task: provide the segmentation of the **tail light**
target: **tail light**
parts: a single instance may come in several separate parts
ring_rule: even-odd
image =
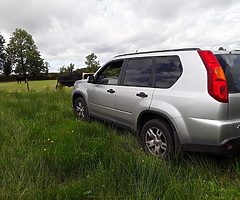
[[[227,103],[228,101],[228,91],[226,78],[222,68],[217,59],[211,51],[199,50],[198,52],[206,68],[208,77],[208,91],[209,95],[213,97],[215,99],[220,102]]]

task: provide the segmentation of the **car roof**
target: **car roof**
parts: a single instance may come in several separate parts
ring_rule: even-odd
[[[180,49],[176,49],[162,50],[153,51],[139,52],[131,53],[121,54],[114,57],[115,58],[116,58],[127,56],[131,56],[132,54],[132,56],[136,55],[147,54],[157,53],[168,52],[185,51],[191,51],[202,50],[199,48],[184,48]]]
[[[238,50],[227,51],[225,50],[217,50],[212,52],[215,54],[240,54],[240,51]]]

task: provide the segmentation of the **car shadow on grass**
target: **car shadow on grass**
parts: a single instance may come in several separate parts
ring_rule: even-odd
[[[196,166],[203,169],[208,170],[209,172],[218,174],[219,173],[228,174],[229,176],[232,175],[240,174],[240,154],[230,155],[226,156],[210,154],[209,153],[189,152],[185,152],[182,157],[182,159],[181,163],[184,165],[189,165]]]

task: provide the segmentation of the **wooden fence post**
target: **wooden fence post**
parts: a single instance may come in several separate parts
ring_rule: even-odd
[[[30,92],[28,80],[26,77],[27,88],[28,92]]]

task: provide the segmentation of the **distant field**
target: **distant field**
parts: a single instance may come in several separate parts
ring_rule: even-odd
[[[98,122],[80,122],[73,116],[71,106],[71,88],[55,91],[55,81],[34,81],[29,83],[31,89],[35,92],[26,92],[25,84],[9,83],[0,83],[0,199],[101,199],[129,199],[133,200],[178,199],[186,200],[205,199],[240,199],[240,156],[221,158],[199,154],[190,154],[181,161],[166,162],[145,154],[141,149],[136,138],[127,133],[121,133],[113,127],[109,127]]]
[[[29,86],[30,90],[35,91],[51,91],[55,90],[56,82],[58,81],[54,80],[49,80],[45,81],[29,81]],[[0,83],[0,90],[4,90],[10,92],[16,92],[14,91],[23,92],[29,91],[27,89],[27,85],[23,82],[21,84],[16,82],[4,82]]]

